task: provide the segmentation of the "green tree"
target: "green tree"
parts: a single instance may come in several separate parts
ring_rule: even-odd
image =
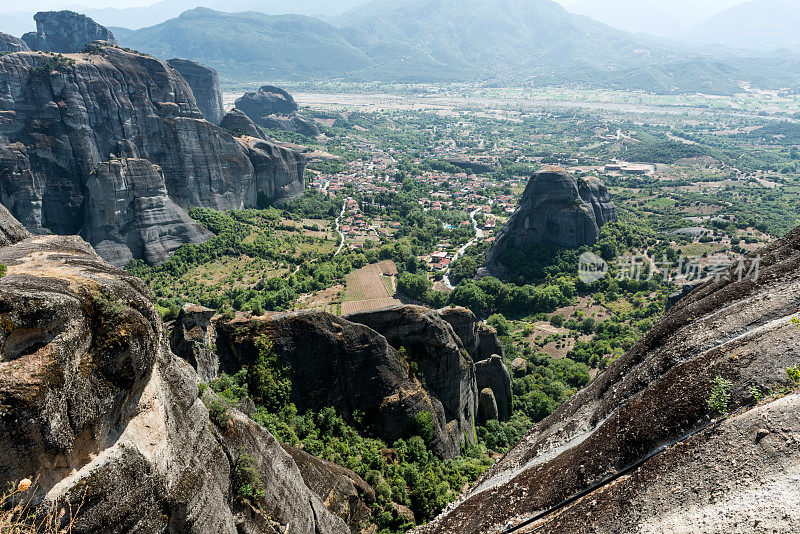
[[[425,274],[413,274],[408,272],[404,272],[398,276],[397,285],[398,291],[407,296],[413,299],[419,300],[423,300],[427,292],[432,289],[432,284]]]
[[[288,404],[291,391],[291,381],[289,369],[282,365],[275,354],[271,340],[265,336],[261,336],[256,340],[257,356],[252,365],[247,369],[247,380],[248,390],[256,402],[275,412],[279,411]]]

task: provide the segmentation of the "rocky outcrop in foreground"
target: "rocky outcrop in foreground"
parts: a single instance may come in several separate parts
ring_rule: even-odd
[[[214,124],[220,124],[225,114],[222,94],[217,71],[194,61],[178,58],[167,60],[168,64],[179,72],[187,82],[191,88],[199,109],[207,120]]]
[[[24,41],[14,36],[0,32],[0,54],[24,51],[30,51],[30,49]]]
[[[304,156],[262,139],[237,139],[225,130],[203,119],[191,88],[179,72],[160,60],[95,42],[91,52],[60,57],[26,52],[0,56],[0,201],[33,233],[79,234],[96,247],[102,256],[120,267],[131,259],[142,259],[161,264],[181,244],[201,241],[210,235],[189,219],[184,210],[197,206],[218,209],[238,209],[256,205],[260,194],[275,199],[295,196],[303,191]]]
[[[171,349],[187,359],[205,377],[211,380],[223,372],[231,375],[252,364],[258,354],[256,343],[263,335],[270,339],[276,356],[291,372],[291,400],[300,412],[332,406],[351,422],[356,411],[363,412],[365,429],[390,443],[415,431],[418,419],[424,411],[432,415],[431,449],[441,457],[450,458],[458,455],[465,440],[474,440],[475,415],[478,409],[478,385],[473,356],[479,354],[477,341],[470,340],[470,351],[443,316],[459,316],[463,334],[479,331],[474,314],[462,308],[437,311],[415,306],[399,306],[340,318],[324,312],[285,313],[250,319],[240,318],[230,322],[210,318],[210,310],[187,304],[180,313],[171,338]],[[511,414],[510,376],[500,356],[494,356],[481,374],[482,387],[496,389],[495,395],[501,404],[505,419]],[[495,335],[493,331],[483,329],[483,336]],[[395,322],[403,325],[390,327]]]
[[[32,50],[62,53],[70,53],[81,52],[87,43],[102,41],[117,44],[113,33],[86,16],[75,12],[65,10],[63,11],[55,11],[39,12],[34,15],[38,31],[26,33],[22,38]]]
[[[800,228],[760,252],[760,268],[741,278],[732,270],[730,278],[708,281],[676,304],[642,340],[548,418],[538,424],[443,515],[414,533],[499,533],[588,489],[590,493],[516,532],[777,532],[800,531],[800,469],[796,454],[800,432],[800,394],[769,396],[792,383],[786,369],[800,362],[800,328],[793,322],[800,309]],[[729,410],[743,409],[711,426],[703,428],[720,415],[708,405],[717,377],[731,382]],[[651,453],[698,430],[693,436],[649,459],[615,481],[592,491],[592,486],[647,457]]]
[[[487,252],[486,261],[489,267],[502,265],[502,255],[506,250],[544,241],[548,241],[563,247],[574,248],[595,243],[600,237],[600,226],[617,219],[616,209],[603,182],[593,177],[576,178],[561,168],[549,168],[533,175],[527,185],[516,211],[499,233],[494,243]]]
[[[313,122],[298,114],[299,107],[293,97],[286,91],[275,86],[267,85],[261,87],[258,91],[246,93],[235,102],[235,108],[245,113],[253,122],[266,128],[297,133],[310,137],[314,137],[320,134],[319,130]]]
[[[198,379],[191,365],[173,355],[164,342],[163,326],[142,282],[105,262],[79,237],[31,236],[6,212],[0,210],[0,235],[4,236],[0,260],[9,270],[0,281],[0,351],[0,486],[9,487],[24,478],[34,479],[34,486],[23,495],[33,495],[30,509],[42,514],[52,507],[63,528],[73,518],[69,531],[78,534],[98,532],[178,532],[217,534],[297,532],[327,534],[349,534],[346,523],[327,509],[321,497],[307,485],[296,462],[267,431],[233,408],[213,424],[203,401],[213,402],[210,392],[199,398]],[[243,478],[242,463],[253,466],[264,494],[247,501],[237,494]]]

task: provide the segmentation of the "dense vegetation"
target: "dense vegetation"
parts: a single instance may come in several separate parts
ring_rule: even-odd
[[[408,506],[419,523],[428,522],[459,494],[464,484],[474,481],[492,462],[489,448],[501,451],[520,436],[494,420],[489,427],[478,429],[479,442],[464,448],[462,456],[453,460],[441,460],[430,451],[432,420],[421,418],[413,434],[389,444],[370,436],[359,426],[360,414],[351,414],[355,424],[348,424],[343,416],[330,407],[316,412],[299,413],[296,407],[288,401],[291,384],[287,373],[276,359],[267,340],[258,340],[259,356],[255,363],[232,376],[225,375],[208,385],[219,397],[219,401],[203,393],[205,386],[201,386],[201,393],[215,423],[225,429],[226,410],[248,397],[253,399],[257,407],[252,419],[267,428],[282,443],[301,448],[314,456],[336,463],[354,471],[375,489],[377,501],[372,507],[373,518],[381,534],[403,532],[414,525],[398,514],[392,503]],[[247,499],[257,490],[250,481],[244,481],[237,490],[240,496]]]

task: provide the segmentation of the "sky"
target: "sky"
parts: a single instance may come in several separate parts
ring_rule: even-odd
[[[95,8],[114,7],[122,8],[129,7],[140,7],[154,4],[157,0],[48,0],[27,0],[23,3],[16,0],[0,0],[0,12],[9,13],[13,12],[26,11],[30,12],[48,10],[56,10],[78,5],[82,6]]]
[[[0,13],[9,13],[22,11],[31,12],[46,10],[62,9],[76,5],[94,8],[115,7],[119,8],[130,7],[138,7],[152,5],[159,0],[26,0],[22,10],[23,3],[16,0],[0,0]],[[698,4],[736,4],[743,0],[693,0]],[[573,4],[580,0],[555,0],[566,6]],[[337,0],[330,0],[331,3],[336,3]]]

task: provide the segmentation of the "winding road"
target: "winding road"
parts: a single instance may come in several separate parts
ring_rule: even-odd
[[[339,235],[341,239],[340,245],[334,255],[335,257],[340,253],[343,248],[345,244],[345,237],[341,229],[340,220],[343,216],[345,212],[347,203],[346,204],[346,199],[343,204],[342,209],[339,215],[335,221],[336,227],[336,231]]]
[[[451,264],[461,257],[469,247],[476,243],[484,237],[484,232],[479,226],[475,217],[478,212],[481,211],[482,207],[478,207],[469,214],[473,226],[476,232],[476,236],[458,250],[452,259]],[[443,282],[451,291],[454,287],[451,283],[449,277],[450,268],[448,267],[444,273]]]

